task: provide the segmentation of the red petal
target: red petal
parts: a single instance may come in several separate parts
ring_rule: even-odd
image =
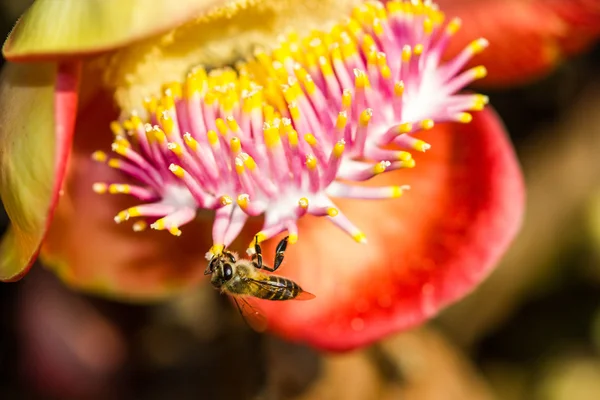
[[[213,215],[206,216],[204,222],[182,226],[183,235],[175,238],[168,233],[151,230],[139,233],[133,233],[131,223],[116,224],[113,219],[118,212],[137,203],[128,195],[100,195],[91,190],[94,182],[120,183],[126,178],[116,170],[92,160],[90,155],[96,150],[109,151],[112,138],[109,128],[109,122],[117,117],[109,97],[97,96],[78,117],[72,157],[69,168],[64,194],[60,200],[52,226],[43,247],[42,257],[67,284],[83,290],[134,301],[149,300],[168,295],[185,287],[197,284],[202,277],[205,266],[204,254],[211,246],[211,228]]]
[[[7,66],[1,96],[6,103],[2,115],[2,171],[3,177],[1,187],[2,199],[12,223],[11,227],[3,239],[0,251],[0,281],[14,281],[20,279],[29,269],[36,257],[41,243],[50,223],[63,181],[66,163],[70,150],[76,114],[78,97],[77,93],[81,68],[80,62],[59,64],[56,72],[53,99],[51,90],[48,85],[54,72],[51,67],[36,65]]]
[[[344,213],[364,230],[370,243],[365,245],[356,244],[330,223],[322,219],[302,220],[299,244],[289,247],[280,273],[293,279],[318,297],[311,301],[277,303],[261,302],[260,306],[269,318],[273,331],[294,340],[303,341],[322,349],[344,350],[368,344],[389,334],[414,326],[435,315],[439,310],[468,293],[489,273],[503,253],[519,228],[524,206],[524,192],[522,176],[513,151],[500,121],[492,110],[477,113],[471,125],[442,125],[426,135],[433,148],[425,154],[417,157],[417,166],[413,171],[384,174],[379,184],[410,184],[412,188],[403,198],[376,202],[341,200],[336,202]],[[271,242],[264,247],[267,255],[273,254],[275,243]]]
[[[451,42],[446,57],[451,58],[464,48],[470,41],[479,37],[484,37],[490,41],[490,47],[471,61],[470,66],[484,64],[488,70],[488,76],[483,80],[477,82],[491,86],[499,86],[525,83],[550,72],[564,56],[584,50],[594,42],[600,33],[600,2],[592,0],[439,0],[440,8],[450,17],[459,16],[462,20],[464,25]]]

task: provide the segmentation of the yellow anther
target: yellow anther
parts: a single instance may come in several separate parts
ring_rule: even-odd
[[[198,147],[198,143],[189,133],[185,133],[187,134],[184,134],[184,141],[186,144],[192,151],[196,151]]]
[[[462,24],[462,22],[460,18],[455,18],[450,21],[446,28],[446,33],[449,35],[454,35],[460,28]]]
[[[342,54],[339,45],[334,45],[334,47],[330,50],[331,52],[331,57],[334,62],[337,61],[341,61],[342,59]]]
[[[432,33],[433,29],[433,21],[428,17],[424,19],[423,24],[423,30],[425,34],[429,35]]]
[[[246,156],[243,161],[246,168],[252,171],[256,169],[257,166],[255,160],[250,156]]]
[[[347,113],[348,112],[343,111],[339,113],[336,121],[336,129],[341,130],[345,128],[348,120]]]
[[[288,132],[288,142],[291,147],[296,147],[298,144],[298,135],[296,130],[293,129]]]
[[[131,146],[130,142],[124,137],[120,136],[117,137],[116,136],[113,143],[122,146],[126,148],[130,148]]]
[[[487,70],[485,66],[478,66],[471,69],[476,79],[481,79],[487,76]]]
[[[128,210],[125,210],[120,212],[114,217],[114,221],[117,223],[120,223],[129,219],[130,217]]]
[[[226,121],[229,128],[232,132],[236,133],[240,130],[239,126],[237,122],[233,116],[230,116],[226,118]]]
[[[309,205],[309,202],[307,198],[303,197],[304,198],[300,198],[298,202],[299,207],[304,208],[302,209],[307,209]]]
[[[249,195],[247,194],[242,194],[237,197],[237,204],[243,209],[247,208],[249,201]]]
[[[160,100],[160,107],[161,105],[164,110],[174,110],[175,108],[175,101],[173,97],[169,91],[168,93],[162,96]]]
[[[99,194],[103,194],[107,192],[108,185],[105,183],[94,183],[92,186],[92,188],[94,192]]]
[[[342,99],[342,106],[344,109],[348,109],[351,107],[352,101],[352,94],[350,90],[349,89],[345,89],[343,90]]]
[[[147,229],[148,225],[145,221],[143,221],[139,220],[141,221],[137,221],[133,224],[132,228],[134,232],[141,232]]]
[[[170,163],[169,169],[174,175],[180,178],[182,178],[185,176],[185,172],[183,168],[177,165],[172,163],[171,165]]]
[[[403,161],[402,164],[404,168],[414,168],[416,164],[416,161],[412,158],[406,161]]]
[[[397,151],[395,154],[397,160],[403,161],[407,161],[412,159],[412,157],[411,153],[404,151]]]
[[[177,99],[181,98],[182,94],[182,87],[180,83],[175,81],[175,82],[166,83],[162,85],[161,89],[162,93],[163,93],[168,96],[172,96],[173,98]]]
[[[428,130],[433,128],[435,124],[433,120],[431,119],[426,119],[421,121],[421,125],[422,129],[427,130]]]
[[[125,130],[129,131],[133,130],[134,127],[132,121],[128,119],[123,121],[122,125]]]
[[[174,236],[181,236],[182,232],[179,228],[175,226],[172,226],[168,228],[169,233],[170,233]]]
[[[298,235],[296,234],[290,234],[288,238],[288,242],[289,244],[293,244],[297,243],[298,239]]]
[[[422,44],[418,44],[414,46],[413,53],[414,55],[418,56],[422,54],[424,50],[424,46]]]
[[[121,167],[122,165],[122,164],[121,160],[114,158],[112,158],[108,160],[108,165],[109,167],[117,169]]]
[[[152,134],[155,140],[160,143],[162,144],[166,142],[166,137],[165,133],[160,127],[156,126],[155,125],[152,129]]]
[[[168,135],[172,133],[174,129],[174,119],[169,116],[168,112],[165,111],[161,113],[160,120],[161,126],[165,133]]]
[[[383,25],[382,27],[381,22],[379,19],[375,19],[373,22],[372,27],[373,31],[375,34],[375,35],[380,37],[381,36],[384,34]]]
[[[482,52],[484,49],[488,47],[489,43],[485,38],[480,38],[471,42],[468,47],[470,51],[474,54],[478,54]]]
[[[392,76],[390,68],[386,65],[380,68],[380,75],[381,75],[383,79],[387,80],[391,79],[391,75]]]
[[[363,36],[363,41],[361,47],[364,53],[367,54],[373,49],[377,48],[375,41],[371,35],[367,34]]]
[[[240,138],[234,137],[230,140],[230,144],[231,152],[235,154],[241,151],[241,143],[239,139]]]
[[[94,151],[96,152],[92,153],[92,158],[94,161],[101,162],[106,162],[107,158],[107,154],[105,152],[101,151]]]
[[[215,124],[217,129],[221,135],[226,136],[228,129],[228,127],[224,120],[220,118],[218,118],[215,120]]]
[[[352,237],[356,242],[361,243],[366,243],[366,236],[362,231],[361,233],[360,231],[353,234]]]
[[[164,218],[161,218],[150,225],[151,229],[160,230],[164,230],[166,227],[165,223]]]
[[[317,166],[317,159],[312,155],[307,155],[305,164],[310,170],[314,170]]]
[[[315,137],[311,133],[307,133],[304,137],[305,141],[312,147],[319,145]]]
[[[327,215],[330,217],[335,217],[339,214],[339,210],[337,208],[333,207],[329,207],[327,210]]]
[[[292,119],[297,120],[299,119],[301,114],[298,106],[296,102],[291,102],[288,106],[289,111],[292,118]]]
[[[110,124],[110,128],[114,136],[123,136],[125,132],[121,124],[117,121],[112,121]]]
[[[233,199],[229,196],[227,195],[223,195],[225,196],[221,196],[220,201],[221,205],[225,206],[229,205],[233,203]]]
[[[113,143],[112,146],[112,150],[116,153],[122,156],[123,156],[127,153],[128,147],[125,146],[121,144],[115,143]]]
[[[210,248],[209,252],[213,254],[215,256],[221,255],[224,249],[224,245],[222,244],[215,244]]]
[[[333,74],[333,70],[331,65],[325,56],[320,56],[318,60],[319,60],[319,64],[323,75],[327,78],[327,77],[331,77]]]
[[[146,111],[150,114],[154,114],[155,113],[157,109],[158,103],[157,99],[153,97],[145,97],[143,100],[143,106]]]
[[[196,94],[201,93],[204,85],[204,81],[192,74],[188,74],[185,83],[185,95],[187,99],[192,98]]]
[[[173,152],[173,153],[179,157],[181,157],[183,154],[183,150],[181,146],[179,144],[170,142],[169,144],[168,142],[167,148]]]
[[[139,129],[142,125],[142,121],[140,117],[136,114],[132,114],[130,118],[130,121],[133,129],[135,130]]]
[[[132,207],[128,209],[127,208],[126,212],[129,217],[137,217],[141,215],[141,213],[139,207]]]
[[[416,140],[412,145],[413,148],[418,151],[423,152],[424,152],[430,149],[431,147],[431,145],[421,140]]]
[[[472,116],[470,113],[464,112],[458,113],[456,117],[458,121],[462,123],[470,123],[472,120]]]
[[[334,157],[338,158],[341,157],[345,149],[345,142],[342,140],[341,140],[337,142],[334,147],[333,152]]]
[[[369,86],[369,83],[367,75],[363,71],[356,69],[354,70],[355,80],[355,85],[356,89],[364,89],[364,88]]]
[[[130,193],[130,185],[124,184],[111,184],[108,189],[109,193],[112,194],[118,194],[122,193],[126,194]]]
[[[394,85],[394,96],[399,97],[403,95],[404,89],[404,84],[401,80],[400,82],[396,82]]]
[[[407,133],[411,132],[413,128],[412,123],[406,122],[407,123],[403,123],[398,126],[398,132],[401,134]]]
[[[400,186],[392,186],[391,189],[391,197],[394,198],[398,198],[402,196],[403,194],[403,188]]]
[[[364,110],[360,115],[359,121],[360,125],[364,127],[368,125],[371,119],[373,114],[373,110],[370,108],[368,108]]]
[[[410,46],[409,45],[405,45],[402,49],[402,53],[401,57],[403,62],[407,63],[410,61],[412,54],[412,50]]]
[[[373,169],[373,173],[376,174],[380,174],[384,172],[387,168],[389,166],[389,162],[383,161],[380,162],[374,165]]]
[[[207,133],[207,137],[208,141],[211,146],[214,146],[219,143],[217,142],[219,141],[217,133],[213,130],[209,130]]]

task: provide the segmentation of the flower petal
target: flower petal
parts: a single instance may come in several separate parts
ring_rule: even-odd
[[[219,0],[152,0],[150,5],[147,0],[36,0],[17,23],[4,45],[3,54],[8,60],[37,59],[48,59],[60,54],[94,53],[108,50],[125,45],[131,42],[169,29],[198,16],[204,11],[224,2]]]
[[[470,65],[484,64],[488,71],[488,76],[477,84],[492,86],[499,86],[525,83],[550,72],[564,57],[585,50],[600,36],[600,3],[593,0],[535,0],[531,1],[517,0],[439,0],[440,8],[450,16],[457,16],[462,19],[463,25],[455,40],[451,41],[446,57],[452,57],[462,50],[467,43],[475,37],[484,37],[490,41],[490,49],[473,58]]]
[[[522,177],[513,151],[498,117],[490,109],[476,114],[470,125],[444,125],[426,135],[433,147],[427,154],[416,157],[418,166],[413,170],[384,175],[382,180],[396,184],[410,184],[412,188],[402,199],[381,201],[378,205],[351,200],[337,201],[342,211],[364,229],[369,241],[367,245],[354,244],[327,221],[314,219],[301,225],[299,244],[287,248],[286,261],[278,272],[295,280],[304,288],[317,296],[314,300],[277,303],[259,302],[270,321],[273,331],[294,340],[303,341],[322,349],[344,350],[368,344],[388,334],[414,326],[433,316],[442,308],[468,293],[490,272],[520,227],[524,204],[524,191]],[[273,253],[275,242],[266,243],[264,251],[267,257]]]
[[[67,175],[64,194],[60,199],[53,222],[42,249],[41,259],[64,281],[70,286],[105,296],[130,301],[154,300],[198,283],[202,277],[206,263],[204,255],[211,245],[211,233],[212,215],[206,216],[206,224],[202,222],[186,225],[182,237],[175,237],[164,231],[133,232],[131,222],[116,224],[113,218],[120,211],[133,205],[131,196],[124,195],[98,194],[91,190],[95,182],[122,182],[124,178],[120,171],[91,160],[91,154],[98,149],[108,150],[113,139],[108,126],[116,116],[112,101],[106,94],[96,96],[78,116],[72,156]]]
[[[0,121],[1,133],[0,172],[0,195],[12,224],[0,246],[0,280],[6,281],[17,280],[25,274],[35,259],[51,218],[63,180],[66,163],[69,154],[77,105],[77,92],[80,70],[80,63],[69,63],[56,66],[49,64],[37,64],[23,65],[7,64],[0,80]]]

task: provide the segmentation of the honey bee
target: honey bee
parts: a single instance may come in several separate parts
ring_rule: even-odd
[[[273,268],[263,264],[261,249],[256,236],[254,247],[255,252],[250,260],[246,259],[238,259],[236,254],[225,250],[211,259],[205,271],[205,275],[211,274],[211,284],[218,290],[231,296],[240,312],[252,328],[258,331],[262,331],[266,328],[267,322],[264,316],[243,297],[254,297],[260,299],[276,301],[293,300],[309,300],[315,297],[312,293],[305,291],[295,282],[290,279],[280,276],[272,275],[261,272],[262,269],[274,273],[284,260],[284,253],[287,247],[288,236],[281,240],[277,246]]]

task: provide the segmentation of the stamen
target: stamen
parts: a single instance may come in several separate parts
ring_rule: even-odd
[[[212,234],[214,244],[207,256],[218,254],[236,238],[250,216],[266,215],[263,229],[258,234],[260,242],[285,231],[290,235],[289,244],[298,240],[297,220],[307,214],[326,217],[358,242],[365,243],[366,237],[329,199],[336,197],[377,200],[402,197],[408,186],[365,187],[354,184],[390,171],[416,166],[410,152],[427,150],[432,146],[413,135],[417,132],[431,129],[439,122],[469,123],[472,119],[471,112],[479,111],[488,103],[487,97],[475,94],[456,94],[467,85],[485,76],[486,70],[481,66],[462,71],[472,57],[488,46],[486,39],[475,39],[451,61],[441,65],[441,56],[462,22],[454,18],[444,25],[444,16],[433,2],[391,0],[386,2],[370,1],[357,6],[350,17],[327,32],[313,32],[304,37],[292,32],[275,45],[272,54],[258,48],[251,59],[237,63],[235,69],[228,67],[207,72],[201,65],[190,70],[184,81],[164,84],[160,95],[143,99],[146,118],[133,112],[127,117],[111,123],[114,159],[101,150],[91,154],[94,160],[117,169],[136,181],[125,184],[96,182],[92,189],[99,194],[126,194],[137,198],[141,204],[119,212],[114,221],[121,223],[133,217],[142,217],[131,226],[135,232],[151,228],[181,235],[181,226],[192,221],[199,209],[214,210],[215,218]]]

